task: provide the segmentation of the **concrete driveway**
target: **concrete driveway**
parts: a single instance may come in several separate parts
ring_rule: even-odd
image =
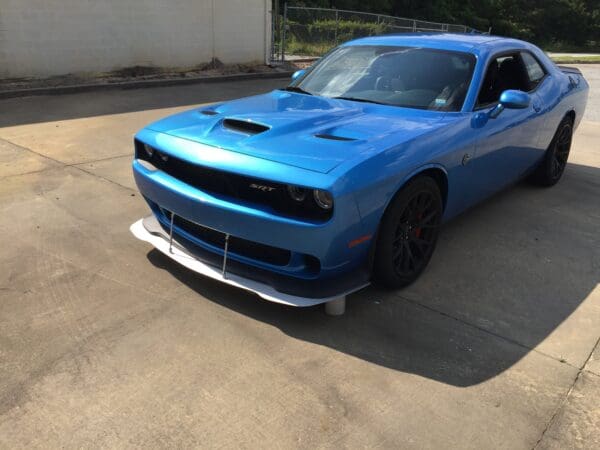
[[[392,293],[369,288],[350,297],[344,317],[326,317],[321,308],[293,309],[265,302],[247,293],[198,277],[180,268],[130,235],[128,226],[149,211],[136,190],[130,172],[133,133],[152,120],[194,105],[262,92],[284,84],[285,79],[3,100],[0,104],[0,448],[144,447],[308,448],[323,447],[464,448],[534,448],[600,447],[600,150],[600,117],[586,120],[578,130],[565,178],[553,189],[540,189],[521,183],[461,216],[444,227],[436,254],[424,276],[408,289]],[[585,68],[599,80],[600,66]],[[589,103],[600,104],[596,93]]]

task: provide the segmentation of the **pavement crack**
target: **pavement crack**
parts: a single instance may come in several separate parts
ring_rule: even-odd
[[[62,169],[62,165],[61,167],[48,167],[43,169],[35,170],[27,172],[13,174],[1,176],[0,179],[4,179],[22,176],[41,173],[58,169]]]
[[[65,163],[61,161],[38,152],[32,149],[15,143],[1,137],[0,140],[18,148],[22,150],[27,151],[58,164],[61,167],[52,167],[34,171],[18,174],[8,175],[0,178],[0,179],[43,172],[60,168],[71,167],[84,173],[111,183],[132,192],[136,192],[138,191],[102,176],[84,169],[81,165],[95,163],[123,157],[129,155],[129,153],[122,155],[120,155],[88,161],[72,163]]]
[[[544,437],[567,402],[577,383],[593,355],[595,351],[600,345],[600,336],[592,348],[586,359],[580,367],[574,365],[568,362],[556,358],[550,355],[530,347],[515,340],[501,335],[444,312],[423,304],[417,301],[401,296],[397,296],[401,299],[416,306],[458,322],[466,326],[471,327],[496,338],[500,339],[527,350],[541,355],[563,364],[567,365],[577,370],[577,373],[565,394],[560,401],[549,420],[544,427],[540,436],[532,448],[532,450],[538,448]],[[595,375],[595,372],[585,371]]]
[[[588,356],[582,365],[578,370],[573,382],[570,386],[566,394],[563,398],[559,404],[548,422],[544,428],[539,438],[536,443],[531,449],[534,450],[538,447],[543,440],[546,433],[551,427],[555,420],[557,416],[564,407],[568,400],[577,383],[581,377],[584,371],[585,371],[591,374],[596,375],[594,372],[588,371],[585,369],[593,354],[600,344],[600,336],[592,348]]]
[[[66,164],[58,160],[38,152],[30,148],[22,146],[4,138],[0,138],[0,140],[13,146],[22,150],[30,152],[42,158],[44,158],[62,166],[65,166]]]
[[[73,167],[83,165],[90,164],[98,162],[102,162],[120,158],[127,157],[133,157],[133,153],[132,152],[128,152],[128,153],[120,155],[112,156],[104,158],[101,158],[94,160],[87,161],[68,164],[64,164],[71,167]]]
[[[540,444],[544,438],[545,435],[550,428],[554,422],[557,416],[564,407],[575,386],[577,382],[581,376],[582,370],[579,370],[568,390],[553,413],[551,417],[546,425],[542,431],[540,436],[532,448],[534,450],[539,447]]]
[[[597,376],[600,376],[600,374],[594,372],[588,369],[586,369],[586,367],[594,354],[599,347],[600,349],[600,337],[599,337],[589,354],[582,366],[580,370],[588,372],[593,374]]]
[[[80,171],[84,173],[97,178],[108,182],[127,190],[128,191],[133,192],[137,192],[137,190],[127,186],[121,184],[115,181],[97,174],[84,169],[81,167],[73,165],[69,165],[71,166],[66,166]]]

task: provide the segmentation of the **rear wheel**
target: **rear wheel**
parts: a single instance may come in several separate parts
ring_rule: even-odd
[[[395,288],[403,287],[415,281],[426,267],[433,253],[437,240],[442,216],[443,206],[440,191],[436,182],[431,177],[423,176],[410,181],[396,196],[388,208],[382,220],[378,234],[373,268],[375,280],[388,287]]]
[[[573,131],[573,123],[571,118],[566,117],[560,124],[547,150],[543,161],[533,174],[532,179],[535,183],[544,186],[553,186],[559,181],[565,169],[570,151]]]

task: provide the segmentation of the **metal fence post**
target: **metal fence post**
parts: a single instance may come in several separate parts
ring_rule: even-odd
[[[284,5],[284,10],[283,23],[281,31],[281,61],[284,62],[285,58],[285,48],[286,36],[287,18],[287,14],[288,8],[287,1]]]
[[[416,24],[416,20],[413,20],[413,32],[416,32],[417,28]]]
[[[338,43],[338,37],[339,19],[339,13],[336,8],[335,14],[336,28],[335,26],[334,40],[336,46]]]
[[[277,2],[273,0],[271,2],[271,36],[270,59],[269,64],[275,61],[275,42],[276,36],[275,38],[276,27],[275,23],[277,15],[276,6]]]

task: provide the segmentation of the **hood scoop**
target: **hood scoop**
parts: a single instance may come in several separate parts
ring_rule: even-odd
[[[322,139],[332,140],[337,141],[354,141],[358,140],[356,138],[341,136],[329,134],[316,134],[315,137]]]
[[[264,125],[248,121],[241,120],[228,118],[222,121],[222,125],[223,127],[232,131],[248,135],[254,135],[259,134],[266,131],[270,129],[269,127]]]
[[[201,114],[211,116],[218,115],[219,113],[213,110],[206,109],[204,110],[200,110]]]

